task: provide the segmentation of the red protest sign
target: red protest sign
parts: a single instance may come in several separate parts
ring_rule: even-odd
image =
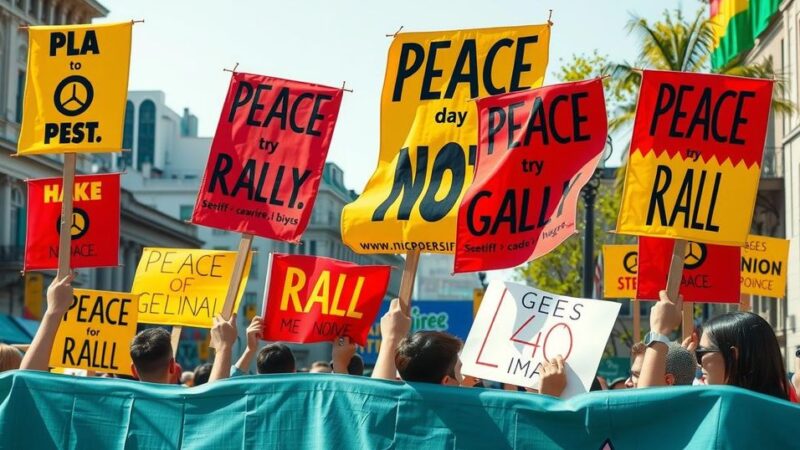
[[[71,232],[71,254],[70,267],[75,268],[118,266],[120,207],[120,174],[104,174],[100,175],[75,175],[73,198],[73,208]],[[61,218],[61,205],[64,193],[63,180],[59,178],[28,180],[28,206],[24,270],[35,270],[58,269],[58,259],[59,237]]]
[[[301,255],[273,254],[268,278],[267,297],[264,302],[262,339],[266,340],[302,343],[323,342],[346,336],[359,345],[365,346],[370,326],[374,321],[387,290],[391,270],[390,266],[362,266],[333,259]]]
[[[591,177],[606,143],[607,122],[602,82],[597,80],[568,83],[484,98],[477,101],[479,120],[479,149],[474,180],[463,199],[459,210],[455,256],[455,273],[509,268],[539,257],[550,251],[574,233],[577,202],[581,189]]]
[[[690,241],[687,245],[681,284],[679,292],[687,302],[727,303],[740,303],[740,277],[741,247],[697,243]],[[644,300],[658,300],[660,292],[666,285],[673,248],[675,241],[671,239],[640,236],[638,248],[639,254],[638,261],[637,298]]]
[[[193,213],[192,223],[291,242],[298,241],[308,223],[316,196],[342,98],[341,89],[259,75],[238,72],[233,74]]]

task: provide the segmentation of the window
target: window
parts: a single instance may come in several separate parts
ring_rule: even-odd
[[[137,168],[141,170],[143,164],[147,163],[154,164],[155,138],[155,124],[156,114],[154,101],[146,100],[141,104],[139,111],[138,153],[137,158]]]
[[[212,231],[212,235],[219,236],[225,235],[229,233],[227,230],[217,229],[218,228],[213,228]]]
[[[26,73],[25,70],[19,70],[18,73],[17,87],[16,110],[16,120],[18,123],[22,123],[23,106],[24,102],[24,94]]]
[[[12,246],[23,247],[25,242],[26,216],[25,212],[23,195],[21,190],[15,187],[11,191],[10,229],[11,233],[11,238],[10,243]]]
[[[312,240],[310,241],[309,242],[309,252],[307,252],[311,255],[317,255],[316,241]]]
[[[179,216],[181,220],[186,221],[190,220],[192,215],[193,209],[193,205],[181,205],[180,207],[180,211]]]
[[[134,105],[129,99],[126,104],[124,119],[123,141],[122,146],[123,149],[132,150],[133,148],[133,131],[135,114]]]
[[[258,266],[259,250],[256,246],[252,248],[253,255],[251,259],[250,274],[251,278],[257,276],[258,270]]]

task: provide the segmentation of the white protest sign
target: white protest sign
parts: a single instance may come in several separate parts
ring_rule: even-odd
[[[559,354],[565,357],[567,365],[567,386],[561,398],[566,398],[588,391],[598,368],[601,358],[621,305],[613,302],[575,298],[553,294],[523,285],[495,280],[489,285],[461,354],[462,372],[479,378],[539,389],[541,365],[544,358],[551,359]]]

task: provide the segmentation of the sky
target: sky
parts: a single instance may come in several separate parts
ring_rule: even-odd
[[[616,61],[633,61],[639,53],[635,37],[628,35],[625,28],[633,13],[649,19],[657,19],[664,10],[678,7],[693,12],[701,7],[699,0],[566,0],[554,1],[488,0],[404,0],[400,1],[312,0],[269,1],[259,0],[214,1],[210,0],[100,0],[111,12],[99,22],[136,19],[146,20],[134,27],[129,90],[164,90],[168,106],[180,114],[186,106],[198,117],[200,136],[213,136],[231,74],[222,71],[239,63],[239,70],[336,86],[345,81],[354,92],[345,94],[328,158],[343,168],[347,187],[360,192],[376,166],[378,157],[380,97],[390,37],[402,25],[404,31],[426,31],[545,23],[551,8],[553,25],[548,71],[545,84],[554,82],[557,69],[575,54],[589,54],[596,50]],[[615,148],[614,161],[627,149]]]

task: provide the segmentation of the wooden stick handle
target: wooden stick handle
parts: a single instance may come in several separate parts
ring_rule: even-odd
[[[684,340],[692,335],[694,331],[694,316],[693,318],[694,308],[693,303],[687,302],[683,302],[682,321],[682,336]]]
[[[407,254],[399,292],[399,301],[401,310],[406,314],[410,314],[410,308],[414,285],[415,278],[420,256],[420,250],[413,250]]]
[[[631,300],[631,304],[633,309],[633,338],[632,340],[634,344],[641,340],[641,314],[640,301],[635,298]]]
[[[73,207],[74,183],[76,164],[76,153],[66,153],[64,156],[64,161],[62,187],[62,202],[61,219],[59,239],[58,264],[57,278],[60,279],[68,275],[70,271],[71,241],[71,230],[73,223]]]
[[[677,302],[679,293],[679,289],[681,284],[684,265],[687,242],[686,240],[679,239],[675,241],[668,276],[666,289],[669,299],[674,302]]]
[[[239,286],[241,282],[253,239],[253,235],[244,233],[241,237],[228,290],[222,312],[222,317],[227,321],[233,313],[234,304],[238,294]]]
[[[173,352],[173,358],[177,358],[178,347],[182,331],[182,326],[177,325],[172,327],[171,336],[171,344]]]

